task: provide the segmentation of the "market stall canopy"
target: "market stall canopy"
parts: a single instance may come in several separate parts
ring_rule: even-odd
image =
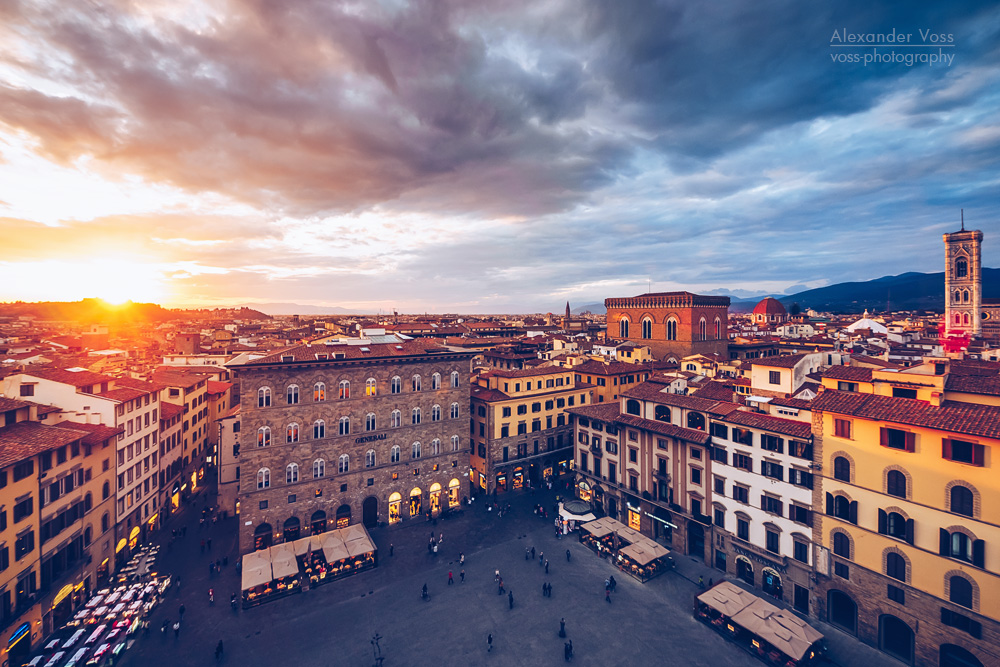
[[[350,554],[338,530],[323,534],[323,540],[322,545],[324,556],[327,562],[332,564],[349,557]]]
[[[243,556],[242,567],[242,590],[247,590],[268,583],[273,580],[269,549],[266,549],[247,554]]]
[[[669,555],[670,551],[661,545],[646,538],[642,540],[632,544],[620,550],[621,554],[629,558],[639,565],[644,566],[659,558]]]
[[[757,598],[755,596],[730,582],[724,581],[697,597],[698,601],[730,618],[748,606]]]
[[[299,574],[299,570],[295,555],[295,551],[293,543],[285,543],[270,547],[273,578],[276,579]]]
[[[768,642],[781,652],[795,660],[801,660],[813,644],[823,638],[822,634],[793,615],[788,614],[758,597],[752,603],[732,617],[733,622]]]
[[[565,520],[571,520],[581,522],[588,522],[595,521],[596,517],[588,511],[589,507],[586,503],[578,502],[574,503],[578,506],[581,505],[587,509],[581,515],[572,511],[569,506],[572,502],[566,504],[560,503],[559,516]]]
[[[303,556],[312,551],[319,551],[322,547],[321,539],[317,536],[302,538],[293,542],[294,552],[296,556]]]

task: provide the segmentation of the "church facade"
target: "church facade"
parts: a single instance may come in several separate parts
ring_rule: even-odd
[[[631,341],[649,346],[658,360],[678,360],[691,354],[718,355],[728,360],[728,317],[729,297],[699,295],[684,291],[648,293],[626,298],[610,298],[605,300],[607,335],[610,339]]]

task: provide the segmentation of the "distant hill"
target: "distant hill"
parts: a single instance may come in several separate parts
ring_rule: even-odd
[[[803,310],[810,308],[819,311],[851,313],[861,312],[866,309],[873,311],[898,310],[929,310],[943,312],[945,303],[944,288],[944,272],[926,274],[910,272],[894,276],[886,276],[869,281],[840,283],[778,298],[786,307],[797,302]],[[1000,298],[1000,269],[983,268],[983,298]]]
[[[192,319],[243,319],[247,320],[270,319],[268,315],[249,308],[195,309],[166,309],[157,304],[128,302],[120,305],[110,304],[100,299],[90,298],[75,302],[20,302],[0,303],[0,317],[16,317],[28,316],[43,321],[59,321],[89,323],[142,323]]]
[[[248,307],[259,310],[272,316],[281,315],[322,315],[345,314],[364,314],[356,310],[345,309],[340,307],[305,305],[293,303],[273,302],[271,303],[241,304],[241,307]]]

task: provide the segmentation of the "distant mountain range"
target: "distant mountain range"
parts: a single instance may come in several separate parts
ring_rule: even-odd
[[[305,305],[294,303],[273,302],[269,303],[250,303],[242,304],[237,307],[247,307],[264,312],[271,316],[284,315],[324,315],[347,314],[363,314],[362,311],[345,309],[340,307]]]
[[[19,302],[0,303],[0,316],[9,318],[30,317],[45,321],[71,321],[87,323],[143,323],[193,319],[227,319],[236,318],[250,320],[263,320],[270,319],[268,315],[249,308],[183,309],[166,309],[157,304],[128,302],[120,305],[111,304],[95,297],[73,302]]]
[[[730,311],[734,313],[750,312],[757,303],[767,296],[773,296],[787,307],[797,302],[803,311],[809,308],[819,311],[842,313],[860,313],[866,309],[870,311],[927,310],[944,312],[944,272],[932,273],[909,272],[894,276],[886,276],[869,281],[840,283],[787,295],[775,294],[740,298],[730,295],[731,301]],[[1000,269],[983,268],[982,272],[983,286],[983,297],[987,299],[1000,299]],[[607,311],[602,303],[581,306],[572,310],[576,315],[586,311],[596,314],[603,314]]]

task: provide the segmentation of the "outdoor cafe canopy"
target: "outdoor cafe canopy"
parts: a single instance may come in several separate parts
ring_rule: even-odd
[[[242,590],[248,590],[260,585],[266,584],[272,581],[272,567],[270,557],[269,548],[244,555],[243,557],[242,574]]]

